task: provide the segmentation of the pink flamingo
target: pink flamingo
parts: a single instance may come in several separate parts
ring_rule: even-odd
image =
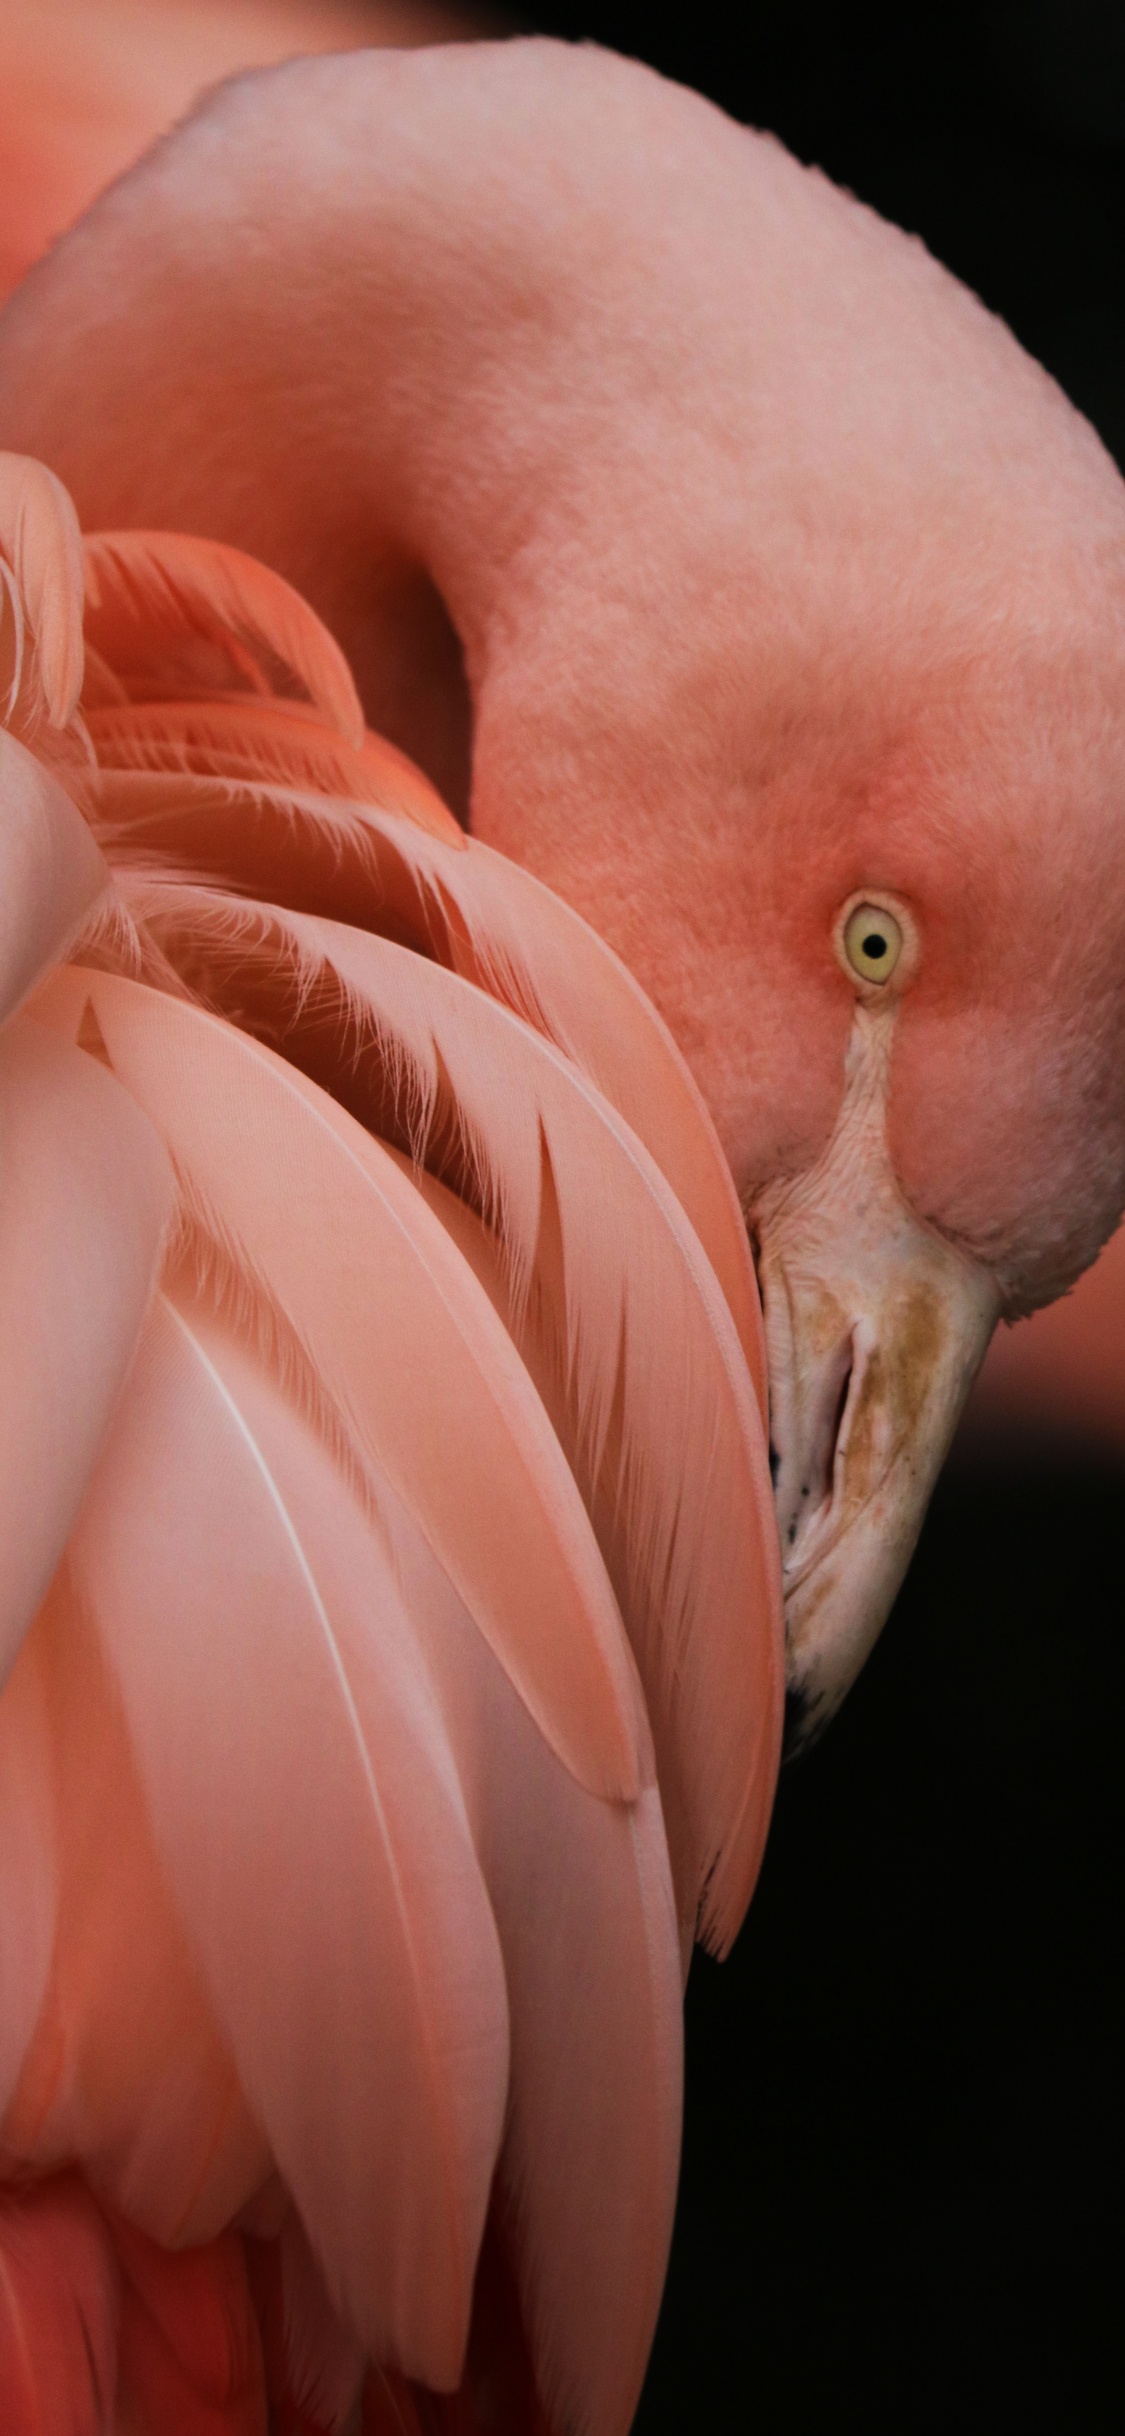
[[[202,0],[34,0],[34,5],[0,11],[0,295],[8,290],[84,207],[222,76],[300,53],[435,41],[473,30],[470,12],[411,0],[245,0],[220,7]],[[969,1404],[969,1425],[975,1434],[1033,1420],[1117,1447],[1125,1435],[1117,1351],[1125,1315],[1125,1241],[1115,1238],[1076,1296],[994,1339]]]
[[[1056,1296],[1097,1253],[1125,1196],[1121,1081],[1124,494],[1099,443],[1002,329],[908,241],[691,97],[601,55],[536,44],[305,65],[235,85],[94,210],[0,321],[0,440],[62,474],[89,529],[84,681],[77,534],[52,476],[8,469],[13,947],[10,1107],[30,1143],[13,1286],[23,1349],[7,1479],[19,1521],[4,1721],[17,1762],[6,1868],[20,1970],[8,2041],[8,2180],[75,2171],[8,2205],[9,2357],[31,2427],[52,2357],[77,2427],[111,2425],[113,2378],[142,2428],[346,2425],[368,2358],[367,2424],[627,2428],[655,2314],[675,2175],[677,1963],[697,1926],[721,1949],[750,1897],[776,1762],[776,1541],[765,1517],[760,1360],[742,1204],[763,1285],[790,1686],[799,1733],[829,1716],[877,1633],[994,1321]],[[302,605],[242,551],[297,583],[343,646],[384,747],[364,741],[346,667]],[[457,837],[405,750],[469,822]]]

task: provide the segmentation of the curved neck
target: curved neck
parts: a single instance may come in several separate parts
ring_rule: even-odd
[[[1103,800],[1093,746],[1036,691],[1054,615],[1065,667],[1087,659],[1117,701],[1124,495],[1097,443],[995,322],[914,245],[694,96],[595,50],[532,42],[307,61],[230,85],[107,196],[29,279],[0,319],[0,444],[45,458],[72,489],[84,525],[173,525],[231,540],[281,568],[318,608],[350,654],[372,721],[417,757],[480,835],[535,871],[594,922],[653,996],[695,1069],[742,1189],[819,1154],[839,1105],[846,1022],[828,936],[836,905],[871,878],[914,899],[947,832],[967,873],[1015,804],[1055,835],[1058,804]],[[996,730],[1018,664],[1035,714]]]
[[[0,321],[0,442],[44,456],[71,487],[85,526],[166,523],[232,540],[277,565],[306,592],[349,650],[372,719],[417,756],[464,810],[468,793],[469,689],[477,700],[512,624],[559,578],[551,526],[585,536],[586,574],[612,549],[613,502],[659,477],[652,405],[683,389],[683,321],[698,311],[701,247],[678,221],[674,191],[714,183],[714,152],[742,163],[747,140],[702,103],[604,56],[533,43],[322,60],[234,82],[107,196],[31,278]],[[706,174],[689,175],[693,143]]]

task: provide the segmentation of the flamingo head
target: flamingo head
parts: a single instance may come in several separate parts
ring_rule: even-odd
[[[918,565],[909,583],[899,557],[859,600],[826,568],[820,613],[779,648],[743,628],[747,688],[708,729],[665,691],[656,723],[617,737],[628,780],[601,819],[614,851],[599,851],[580,773],[539,867],[613,940],[666,1015],[708,1100],[736,1180],[756,1258],[767,1335],[773,1470],[786,1593],[791,1748],[814,1736],[834,1712],[886,1621],[968,1390],[996,1325],[1057,1297],[1097,1255],[1125,1201],[1125,500],[1114,470],[1059,398],[1058,425],[1100,487],[1102,521],[1117,520],[1116,556],[1086,545],[1100,503],[1091,495],[1070,536],[1034,536],[1034,517],[987,536],[975,593],[956,564],[927,568],[924,526],[914,528]],[[599,680],[592,653],[583,668],[597,727]],[[638,674],[632,698],[652,703],[656,688]],[[683,736],[707,739],[693,768]]]

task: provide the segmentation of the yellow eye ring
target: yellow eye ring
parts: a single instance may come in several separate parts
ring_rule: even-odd
[[[854,907],[843,927],[841,943],[845,960],[853,976],[867,984],[883,985],[890,979],[901,959],[905,943],[902,926],[887,907],[864,902]]]

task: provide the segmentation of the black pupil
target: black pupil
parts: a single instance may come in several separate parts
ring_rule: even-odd
[[[878,933],[873,932],[864,937],[862,944],[864,954],[871,960],[878,960],[886,953],[887,945],[885,937]]]

